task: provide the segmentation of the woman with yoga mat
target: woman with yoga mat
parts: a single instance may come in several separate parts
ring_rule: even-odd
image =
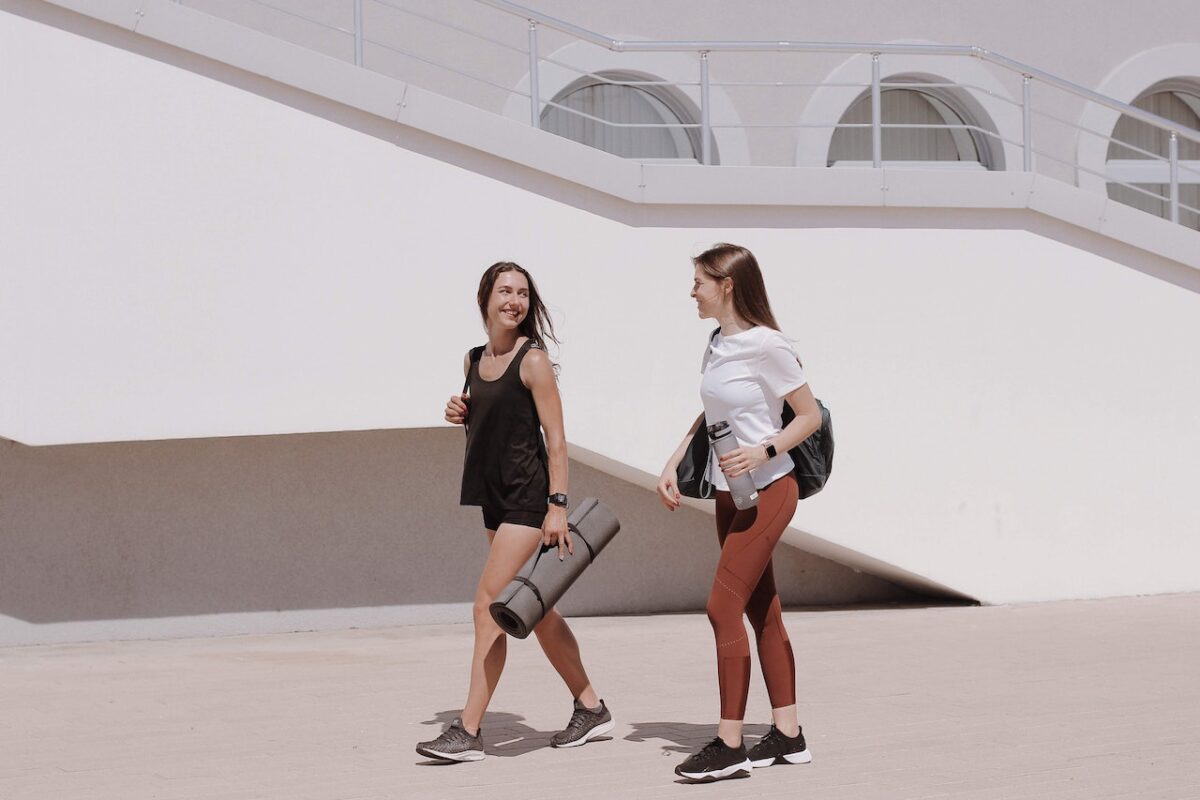
[[[749,775],[752,767],[811,761],[798,720],[795,702],[795,665],[773,577],[771,555],[796,508],[799,492],[789,451],[819,428],[822,417],[791,344],[779,331],[756,259],[748,249],[730,244],[719,244],[694,258],[694,281],[691,293],[701,318],[718,320],[720,327],[708,343],[702,363],[701,397],[704,411],[665,466],[657,486],[661,502],[672,512],[681,504],[675,473],[688,447],[702,420],[711,425],[727,421],[740,446],[713,460],[712,474],[716,492],[716,528],[721,551],[706,610],[715,635],[720,705],[717,737],[676,767],[676,773],[689,780],[708,781]],[[748,752],[741,737],[749,685],[751,659],[743,615],[748,616],[755,633],[760,663],[772,708],[773,726]],[[750,473],[758,493],[757,504],[739,511],[734,505],[727,479]],[[796,417],[784,428],[781,417],[784,401],[793,408]]]
[[[476,299],[489,342],[468,352],[462,361],[466,382],[463,394],[452,396],[446,406],[445,420],[466,426],[467,435],[460,503],[481,506],[490,549],[474,598],[474,645],[466,704],[461,713],[438,738],[417,744],[418,754],[442,761],[479,761],[485,757],[480,724],[505,664],[507,639],[489,614],[489,606],[541,544],[558,546],[560,556],[575,550],[567,526],[568,458],[555,367],[546,352],[546,341],[556,341],[551,321],[530,273],[513,262],[499,262],[486,269],[480,281]],[[554,747],[579,746],[614,727],[610,712],[593,688],[583,666],[577,642],[562,616],[551,608],[534,630],[540,646],[575,698],[569,725],[550,740]]]

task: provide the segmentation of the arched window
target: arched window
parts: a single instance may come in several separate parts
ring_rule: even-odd
[[[681,127],[695,124],[696,116],[688,101],[664,86],[628,85],[629,82],[662,80],[650,76],[627,72],[600,72],[574,82],[557,94],[541,113],[541,127],[545,130],[625,158],[700,160],[700,135],[698,127]],[[656,127],[621,127],[629,123],[650,125]]]
[[[1116,201],[1165,218],[1170,218],[1170,174],[1167,159],[1169,155],[1169,132],[1122,114],[1115,125],[1107,154],[1108,180],[1121,182],[1107,184],[1108,197]],[[1173,80],[1157,84],[1134,101],[1133,106],[1171,120],[1194,130],[1200,130],[1200,82]],[[1178,138],[1178,157],[1184,169],[1179,170],[1179,204],[1200,210],[1200,174],[1192,170],[1200,170],[1200,143]],[[1179,213],[1179,223],[1200,231],[1200,215],[1181,206]]]
[[[881,131],[882,159],[893,166],[914,162],[940,162],[943,166],[952,163],[963,168],[1002,169],[999,147],[984,134],[961,127],[885,128]],[[881,90],[881,119],[884,124],[943,126],[983,125],[975,121],[961,100],[941,87],[913,88],[915,80],[896,75],[890,82],[906,84],[904,88],[889,88],[885,82]],[[827,162],[829,166],[868,165],[872,164],[872,130],[868,127],[838,127],[832,136]],[[860,96],[846,111],[838,123],[868,125],[872,122],[870,91]]]

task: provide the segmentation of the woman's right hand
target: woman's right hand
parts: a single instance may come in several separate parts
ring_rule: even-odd
[[[453,424],[464,424],[468,413],[467,401],[467,394],[452,395],[446,406],[445,420]]]
[[[660,500],[668,510],[673,511],[681,505],[680,494],[677,486],[676,465],[668,463],[660,477],[657,486],[657,492]]]

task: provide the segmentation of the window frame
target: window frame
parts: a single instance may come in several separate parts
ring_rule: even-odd
[[[616,156],[632,160],[665,163],[700,163],[702,132],[699,126],[699,109],[685,96],[669,85],[625,86],[628,90],[643,93],[664,107],[681,127],[671,129],[682,133],[693,151],[691,156],[668,157],[644,156]],[[660,77],[646,73],[629,70],[600,70],[574,80],[558,91],[549,101],[544,103],[539,118],[539,129],[546,130],[546,117],[553,109],[569,114],[576,113],[575,109],[565,109],[562,101],[571,95],[595,86],[620,85],[624,82],[649,81],[663,81]],[[710,141],[713,165],[719,163],[715,141]],[[578,143],[608,152],[586,142]],[[613,123],[609,120],[598,124]]]

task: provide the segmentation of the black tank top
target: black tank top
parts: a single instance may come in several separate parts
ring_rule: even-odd
[[[532,394],[520,379],[520,364],[530,348],[537,346],[527,339],[499,379],[490,382],[480,378],[478,366],[483,347],[473,349],[467,379],[469,394],[465,454],[460,500],[461,505],[477,505],[506,510],[546,512],[548,492],[548,461],[539,418]]]

